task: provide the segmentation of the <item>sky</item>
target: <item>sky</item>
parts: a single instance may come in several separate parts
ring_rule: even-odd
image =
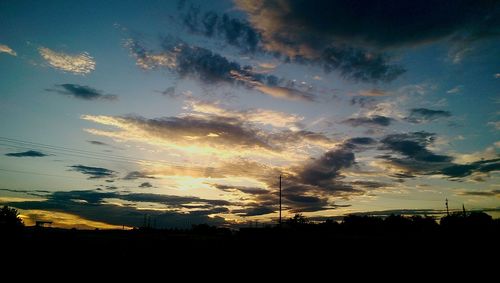
[[[499,149],[500,111],[500,2],[487,0],[425,1],[268,0],[196,1],[29,1],[0,1],[0,203],[18,208],[26,225],[38,220],[51,220],[56,227],[99,228],[138,227],[149,221],[159,228],[186,227],[202,223],[231,227],[253,223],[276,223],[279,209],[279,175],[282,179],[283,216],[287,218],[299,213],[315,221],[354,213],[443,215],[447,199],[450,210],[484,211],[495,217],[500,217]]]

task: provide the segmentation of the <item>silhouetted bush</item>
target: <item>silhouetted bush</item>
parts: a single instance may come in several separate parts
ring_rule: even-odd
[[[0,231],[17,231],[21,230],[24,226],[22,220],[19,216],[19,215],[18,211],[14,208],[10,208],[6,206],[4,206],[4,207],[0,209]]]

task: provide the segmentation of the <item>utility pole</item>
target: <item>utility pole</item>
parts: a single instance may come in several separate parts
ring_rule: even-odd
[[[448,204],[448,200],[446,197],[446,204],[445,202],[446,206],[447,216],[449,216],[449,209]]]
[[[280,174],[279,179],[279,223],[280,227],[282,223],[282,184],[281,186],[282,181],[282,177]]]
[[[463,205],[462,209],[463,207],[463,216],[465,219],[466,215],[466,212],[464,204]]]

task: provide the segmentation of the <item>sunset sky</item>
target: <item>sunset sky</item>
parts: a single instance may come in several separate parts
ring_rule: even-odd
[[[378,0],[350,1],[343,0],[295,1],[277,0],[185,1],[0,1],[0,203],[20,209],[26,225],[38,220],[52,220],[56,227],[101,228],[142,226],[146,216],[159,227],[186,227],[199,223],[234,226],[254,221],[268,223],[278,218],[278,183],[282,174],[284,218],[299,213],[318,220],[354,213],[397,213],[439,215],[445,211],[445,198],[451,210],[482,210],[496,217],[500,217],[500,57],[500,2],[491,0],[421,1]]]

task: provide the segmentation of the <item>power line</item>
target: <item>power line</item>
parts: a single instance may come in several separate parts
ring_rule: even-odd
[[[69,147],[58,146],[34,142],[4,137],[0,137],[0,146],[3,146],[27,150],[32,150],[33,148],[40,149],[49,153],[59,155],[83,158],[122,163],[127,162],[125,163],[140,164],[146,162],[160,165],[164,165],[179,169],[188,169],[191,171],[201,173],[205,173],[209,170],[214,170],[214,173],[228,174],[232,174],[233,172],[229,170],[225,170],[221,168],[194,166],[187,167],[187,166],[172,162],[147,159],[141,159],[130,157],[117,155],[113,155],[100,152],[96,152],[71,148]]]
[[[135,164],[146,162],[159,164],[182,168],[185,168],[185,166],[172,162],[162,161],[158,160],[144,159],[140,159],[131,157],[116,155],[112,155],[100,152],[95,152],[83,150],[75,149],[67,147],[48,145],[39,143],[0,137],[0,145],[14,147],[12,148],[24,149],[43,148],[43,150],[53,153],[70,156],[87,158],[107,161],[122,162],[134,163]],[[192,167],[190,169],[196,170],[196,168]],[[206,169],[200,169],[201,171]]]
[[[27,174],[45,176],[57,177],[73,179],[83,180],[83,178],[77,178],[69,176],[59,175],[44,173],[40,173],[31,171],[13,170],[0,168],[0,171],[8,172],[12,173],[23,174]]]

